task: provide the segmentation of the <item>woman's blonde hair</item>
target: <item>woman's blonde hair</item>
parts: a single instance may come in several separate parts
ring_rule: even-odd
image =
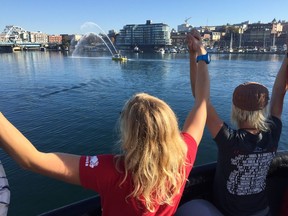
[[[180,133],[176,116],[169,106],[163,101],[157,98],[144,93],[140,93],[133,96],[126,104],[121,113],[120,122],[121,142],[124,153],[123,157],[118,157],[116,162],[119,164],[119,160],[124,160],[125,176],[121,184],[127,179],[128,174],[131,175],[134,187],[132,192],[127,197],[132,197],[144,202],[144,204],[149,212],[154,212],[156,206],[166,204],[173,205],[173,199],[179,192],[186,179],[185,170],[185,164],[187,151],[187,147]]]
[[[231,120],[233,124],[234,124],[239,128],[240,124],[244,122],[249,123],[251,126],[259,131],[269,131],[269,124],[267,119],[268,115],[268,107],[267,105],[264,109],[253,111],[249,111],[243,110],[237,107],[233,104],[232,105]]]

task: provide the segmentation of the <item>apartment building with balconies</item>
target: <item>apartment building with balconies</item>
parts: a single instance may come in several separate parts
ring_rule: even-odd
[[[168,25],[163,23],[154,23],[153,24],[151,20],[147,20],[145,24],[129,24],[124,26],[120,31],[116,38],[116,45],[121,49],[132,49],[136,46],[142,50],[147,50],[156,49],[160,47],[171,46],[170,29]]]

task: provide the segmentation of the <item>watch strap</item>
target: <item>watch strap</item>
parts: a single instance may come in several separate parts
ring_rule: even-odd
[[[210,57],[208,53],[208,51],[206,54],[197,56],[196,61],[197,62],[201,61],[201,60],[206,62],[206,64],[209,64],[210,62],[210,58],[208,57]]]

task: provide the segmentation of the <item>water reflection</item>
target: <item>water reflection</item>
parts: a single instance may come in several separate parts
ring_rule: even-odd
[[[284,53],[283,55],[281,54],[245,54],[246,53],[240,54],[235,54],[231,53],[227,54],[216,53],[212,53],[211,56],[213,60],[232,60],[251,61],[279,61],[283,59]]]

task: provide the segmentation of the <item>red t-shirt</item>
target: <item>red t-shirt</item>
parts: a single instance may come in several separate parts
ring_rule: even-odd
[[[101,196],[102,214],[104,216],[111,216],[115,215],[136,216],[141,215],[150,216],[154,215],[161,216],[169,216],[174,214],[180,201],[185,185],[184,183],[181,189],[181,193],[174,198],[174,206],[164,205],[159,206],[155,213],[148,212],[142,203],[132,198],[125,198],[132,192],[133,186],[130,175],[121,186],[120,184],[124,178],[124,173],[120,173],[116,170],[114,160],[114,155],[98,155],[96,156],[82,156],[80,160],[80,167],[79,169],[81,185],[86,188],[96,191]],[[187,161],[190,165],[186,167],[186,178],[187,178],[193,166],[196,157],[197,147],[196,141],[187,133],[182,133],[184,139],[188,147],[187,157]]]
[[[281,208],[280,216],[288,216],[288,188],[287,188],[284,194]]]

